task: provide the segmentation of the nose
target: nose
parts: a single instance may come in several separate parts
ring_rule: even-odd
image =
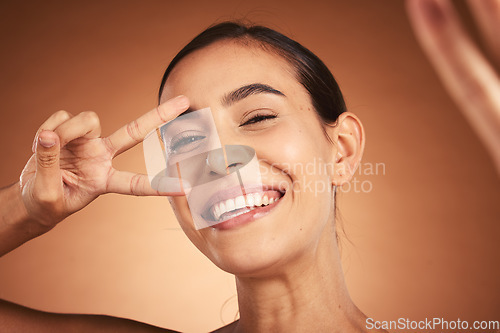
[[[248,146],[238,145],[226,145],[221,148],[210,151],[207,155],[206,163],[210,171],[220,175],[230,174],[230,173],[235,171],[249,163],[252,159],[256,152],[252,148]]]

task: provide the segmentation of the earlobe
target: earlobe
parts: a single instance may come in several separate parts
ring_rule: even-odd
[[[365,142],[365,133],[361,122],[357,116],[349,112],[345,112],[340,115],[337,121],[337,125],[335,129],[335,140],[337,151],[333,162],[335,166],[332,181],[333,185],[339,186],[349,181],[353,176],[361,160],[363,154]]]

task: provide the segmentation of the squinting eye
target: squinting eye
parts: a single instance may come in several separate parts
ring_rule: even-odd
[[[264,121],[269,119],[273,119],[277,117],[276,115],[272,114],[269,114],[265,115],[257,115],[251,118],[244,123],[240,125],[240,127],[243,126],[249,125]]]
[[[195,149],[201,144],[206,137],[205,135],[197,134],[187,133],[185,134],[181,134],[173,138],[172,139],[168,148],[169,153],[172,154],[186,153]]]

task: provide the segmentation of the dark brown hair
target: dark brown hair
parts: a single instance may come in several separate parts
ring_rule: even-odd
[[[313,106],[323,122],[327,124],[335,123],[339,115],[346,110],[345,102],[339,87],[332,74],[325,64],[314,54],[297,42],[272,29],[261,26],[249,26],[234,22],[225,22],[214,25],[202,32],[184,47],[173,59],[164,73],[159,90],[159,101],[169,75],[178,62],[191,53],[219,41],[230,39],[244,41],[255,42],[267,50],[273,51],[284,58],[295,68],[298,81],[303,85],[310,95]]]

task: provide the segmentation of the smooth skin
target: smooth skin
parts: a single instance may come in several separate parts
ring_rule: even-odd
[[[364,146],[364,130],[355,114],[347,112],[341,115],[335,125],[325,127],[331,142],[323,132],[322,124],[313,108],[309,94],[296,78],[294,68],[279,56],[264,50],[256,44],[223,40],[195,52],[180,61],[166,82],[162,101],[182,93],[190,99],[192,109],[199,109],[210,105],[222,144],[239,144],[254,147],[259,160],[263,184],[287,191],[276,207],[268,215],[243,226],[228,230],[220,230],[216,228],[195,229],[185,196],[170,199],[181,227],[196,247],[220,268],[236,276],[240,321],[225,330],[235,332],[363,332],[366,318],[355,306],[349,296],[344,280],[335,230],[333,186],[342,184],[350,179],[361,159]],[[256,93],[231,104],[224,103],[224,96],[241,87],[252,84],[263,84],[281,92],[284,96],[264,92]],[[325,173],[307,172],[306,164],[315,162],[333,166]],[[275,117],[257,122],[247,122],[257,115]],[[220,63],[224,63],[224,70],[220,70]]]
[[[182,106],[171,100],[163,104],[159,118],[157,109],[117,131],[111,145],[108,138],[101,138],[96,114],[71,115],[60,111],[42,126],[34,141],[34,154],[25,168],[20,182],[0,190],[0,255],[7,253],[25,242],[46,232],[67,216],[80,209],[101,194],[111,192],[133,195],[159,195],[149,188],[143,176],[113,170],[111,166],[112,157],[139,142],[149,130],[181,113],[188,105],[178,100]],[[500,114],[498,68],[500,60],[500,47],[496,35],[500,28],[500,0],[469,1],[469,5],[477,21],[489,53],[488,58],[480,52],[467,35],[448,0],[407,0],[408,10],[416,35],[446,87],[487,148],[498,170],[500,170],[500,152],[499,148]],[[294,299],[308,299],[308,292],[317,293],[318,289],[301,286],[291,293],[283,274],[276,282],[278,299],[265,299],[265,291],[270,290],[272,281],[264,279],[285,266],[272,264],[272,258],[267,261],[252,261],[254,267],[234,265],[234,257],[216,258],[217,249],[210,249],[210,237],[200,237],[184,223],[183,227],[212,260],[227,270],[233,270],[240,274],[238,285],[242,320],[219,330],[219,332],[243,331],[273,326],[287,327]],[[0,326],[8,331],[64,332],[158,332],[167,330],[125,319],[103,316],[54,314],[33,310],[0,300]],[[332,310],[341,325],[352,330],[364,330],[359,325],[363,315],[351,307],[346,310]],[[326,286],[343,285],[340,267],[330,264],[324,274],[333,269]],[[323,290],[334,298],[335,304],[351,304],[345,289]],[[282,319],[275,324],[263,313],[276,308],[282,300],[285,306]],[[316,242],[321,248],[333,249],[331,238],[318,236],[317,229],[310,228],[307,234],[316,236]],[[259,281],[245,277],[268,265]],[[321,231],[326,235],[333,233],[333,223],[323,223]],[[332,184],[349,180],[349,174],[337,174]],[[353,114],[347,114],[347,127],[353,127],[358,121]],[[92,178],[84,170],[90,170],[91,166],[98,168],[100,177]],[[342,120],[332,134],[342,138]],[[317,281],[318,277],[309,273],[303,280]],[[333,248],[334,260],[338,262],[337,249]],[[183,199],[173,198],[174,204],[181,204]],[[254,327],[249,318],[259,318]],[[78,159],[70,158],[72,152],[77,152]],[[43,186],[52,189],[44,195]],[[363,147],[359,139],[353,146]],[[77,116],[81,121],[68,122]],[[307,240],[300,246],[307,249]],[[318,296],[320,303],[328,300]],[[339,155],[335,155],[335,161],[342,159]],[[306,304],[314,308],[318,303]],[[325,325],[334,324],[327,320]],[[305,236],[302,240],[313,239]],[[352,152],[345,156],[354,156]]]

